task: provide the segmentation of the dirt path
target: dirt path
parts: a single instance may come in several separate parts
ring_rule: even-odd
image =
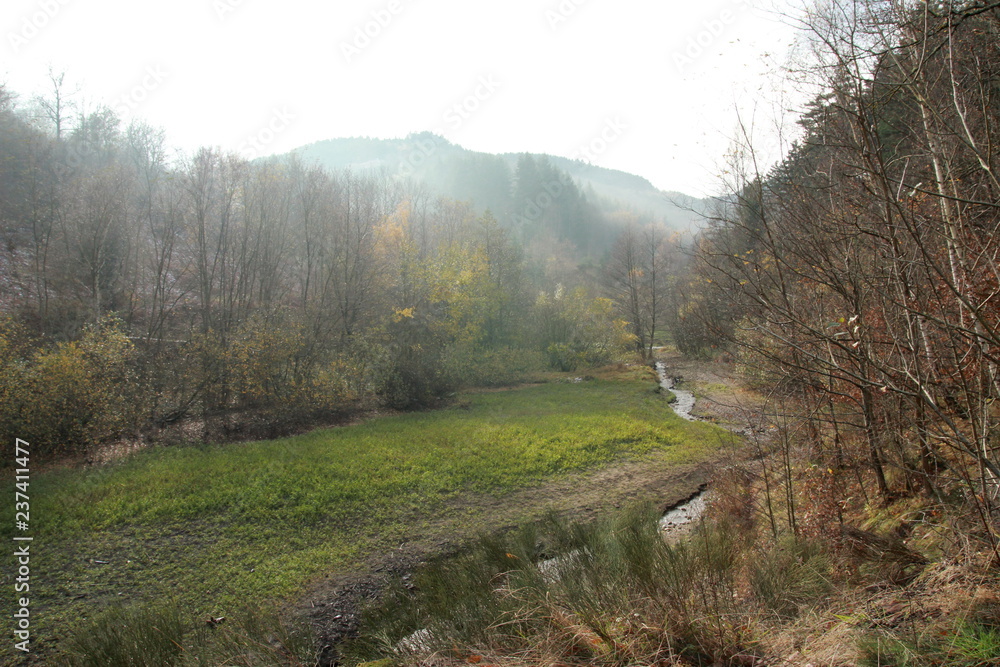
[[[324,647],[319,665],[334,665],[337,643],[358,631],[358,613],[366,603],[374,600],[391,580],[407,576],[423,562],[455,553],[478,534],[502,532],[554,512],[577,521],[590,521],[637,500],[647,500],[666,510],[691,497],[707,484],[716,465],[727,454],[722,450],[712,458],[695,464],[677,465],[654,460],[626,461],[594,471],[556,478],[540,486],[520,490],[500,497],[488,495],[468,496],[454,500],[445,511],[430,519],[415,520],[402,543],[383,543],[361,566],[332,573],[314,584],[296,606],[296,611],[308,619]],[[695,391],[699,400],[695,413],[700,418],[726,425],[738,422],[741,411],[727,408],[738,400],[733,391],[727,391],[731,369],[722,365],[691,362],[669,357],[664,359],[669,373]]]

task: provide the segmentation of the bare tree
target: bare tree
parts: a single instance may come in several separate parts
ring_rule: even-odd
[[[74,98],[78,90],[67,90],[66,77],[66,71],[55,72],[50,65],[47,76],[51,90],[49,97],[37,96],[34,101],[39,110],[39,118],[50,124],[57,140],[62,140],[69,116],[76,107]]]
[[[630,220],[616,241],[605,269],[605,283],[609,296],[615,301],[623,316],[629,323],[636,342],[636,349],[645,357],[651,357],[658,331],[664,328],[669,303],[668,294],[668,279],[675,267],[677,244],[661,226],[653,224],[640,228],[634,220]]]

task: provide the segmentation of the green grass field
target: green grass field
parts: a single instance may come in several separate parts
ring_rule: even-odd
[[[360,425],[324,430],[275,441],[149,449],[103,467],[84,470],[62,469],[31,476],[32,554],[31,608],[34,650],[54,650],[86,619],[113,602],[170,600],[194,615],[222,614],[251,600],[255,605],[280,604],[295,598],[320,574],[352,567],[379,548],[406,539],[409,527],[461,502],[461,498],[485,494],[497,497],[559,476],[645,455],[682,463],[702,460],[719,441],[714,427],[677,419],[644,371],[579,383],[553,382],[509,391],[469,394],[455,408],[379,418]],[[2,538],[11,545],[14,502],[5,503]],[[11,618],[5,613],[4,636],[12,637]],[[13,603],[13,585],[5,585],[5,601]],[[12,573],[13,558],[6,558],[3,571]],[[4,481],[13,499],[13,480]],[[9,641],[3,650],[12,657]]]

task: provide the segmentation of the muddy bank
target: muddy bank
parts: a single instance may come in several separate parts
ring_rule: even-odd
[[[685,391],[692,393],[697,402],[690,410],[690,414],[699,419],[716,424],[734,432],[745,434],[748,425],[759,423],[762,397],[742,388],[742,383],[735,365],[727,362],[707,362],[685,358],[671,349],[657,348],[656,360],[663,364],[666,375],[673,381],[670,390],[676,394],[678,385]]]

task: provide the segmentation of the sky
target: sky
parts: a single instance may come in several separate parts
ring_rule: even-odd
[[[129,0],[4,0],[0,15],[0,79],[23,100],[51,91],[47,71],[63,72],[77,109],[91,110],[104,103],[117,110],[126,123],[135,117],[165,130],[168,146],[189,153],[202,146],[216,146],[252,157],[278,153],[322,139],[356,136],[394,138],[429,130],[469,149],[490,152],[536,152],[576,158],[643,176],[659,188],[701,196],[715,193],[724,156],[736,131],[736,109],[763,129],[780,110],[796,107],[777,79],[795,32],[773,13],[748,0],[507,0],[503,3],[450,0],[377,0],[322,3],[302,0],[173,0],[164,3]],[[780,151],[772,134],[774,156]]]

